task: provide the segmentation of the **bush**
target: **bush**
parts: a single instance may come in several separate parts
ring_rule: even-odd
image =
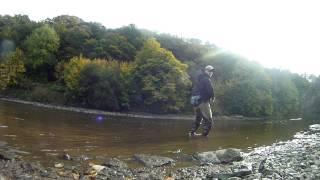
[[[5,60],[0,61],[0,90],[2,90],[6,88],[7,86],[12,85],[16,85],[21,78],[23,73],[25,72],[24,61],[24,57],[23,52],[19,49],[18,48],[13,52],[9,53],[4,59]]]
[[[130,64],[126,63],[120,63],[116,61],[98,60],[92,60],[81,58],[73,58],[69,63],[65,65],[65,73],[64,79],[67,85],[67,92],[68,96],[71,101],[80,103],[85,106],[88,107],[114,111],[117,110],[127,109],[129,104],[128,91],[130,83],[128,82],[127,78],[130,68]]]
[[[86,65],[90,63],[90,59],[86,59],[81,56],[80,57],[76,57],[72,58],[69,62],[64,65],[64,74],[63,78],[66,85],[69,90],[72,91],[76,92],[79,88],[79,77],[81,72],[85,66]]]
[[[188,66],[177,60],[171,52],[160,47],[159,43],[153,39],[149,39],[144,45],[141,51],[137,53],[133,71],[133,82],[135,85],[136,95],[141,97],[145,110],[158,113],[163,112],[180,112],[185,106],[187,101],[191,83],[188,75],[186,71]]]
[[[51,89],[51,86],[49,86],[46,84],[39,84],[35,87],[34,87],[30,93],[29,98],[32,101],[43,102],[41,103],[59,104],[57,105],[65,104],[66,101],[64,97],[63,93],[56,91]]]

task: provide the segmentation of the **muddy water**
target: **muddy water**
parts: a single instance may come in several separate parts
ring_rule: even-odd
[[[0,101],[0,141],[7,142],[8,146],[16,148],[31,153],[23,158],[44,162],[56,161],[58,157],[65,153],[72,155],[86,155],[90,157],[109,157],[128,158],[135,154],[140,153],[163,155],[169,156],[178,152],[189,154],[199,151],[217,150],[223,148],[239,148],[245,151],[257,146],[265,145],[269,145],[274,142],[291,139],[296,132],[306,129],[309,123],[302,120],[298,121],[283,120],[279,122],[265,121],[252,121],[247,120],[237,121],[215,121],[214,127],[208,138],[188,138],[187,133],[191,125],[191,121],[187,120],[160,120],[111,117],[55,110],[28,105]]]

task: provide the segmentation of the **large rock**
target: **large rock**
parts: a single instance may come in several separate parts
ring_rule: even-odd
[[[7,160],[11,160],[15,159],[16,155],[14,153],[7,151],[0,151],[0,159]]]
[[[239,161],[243,159],[241,156],[240,150],[238,149],[230,148],[228,149],[218,150],[215,152],[217,156],[221,163],[229,163],[235,161]]]
[[[242,167],[244,168],[237,169],[233,169],[233,171],[232,176],[235,177],[243,177],[251,174],[252,172],[253,171],[246,167]]]
[[[194,156],[192,155],[182,153],[179,153],[175,154],[173,158],[177,161],[182,162],[190,162],[194,161]]]
[[[138,155],[134,155],[134,158],[145,165],[145,166],[150,167],[159,167],[167,165],[172,165],[175,161],[172,159],[167,157],[155,156],[148,155],[142,154],[136,154]]]
[[[210,152],[205,152],[197,153],[194,155],[195,159],[199,160],[202,163],[209,163],[216,164],[220,163],[220,161],[217,156],[215,152],[213,151],[208,151]]]
[[[320,124],[312,124],[314,125],[310,125],[310,127],[309,127],[311,131],[320,131]]]
[[[103,165],[108,167],[111,168],[117,168],[124,169],[128,168],[127,164],[124,162],[116,158],[112,158],[108,159],[104,164],[103,162]]]

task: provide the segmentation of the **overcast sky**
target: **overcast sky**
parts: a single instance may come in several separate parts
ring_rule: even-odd
[[[205,42],[207,41],[256,61],[266,67],[273,67],[283,69],[287,69],[293,72],[304,73],[320,74],[320,2],[308,0],[208,0],[86,0],[1,0],[0,15],[6,15],[23,14],[28,15],[30,19],[37,21],[55,17],[59,15],[74,15],[86,21],[92,21],[101,23],[108,28],[115,28],[130,24],[136,24],[138,28],[146,29],[158,32],[168,33],[188,38],[198,38]]]

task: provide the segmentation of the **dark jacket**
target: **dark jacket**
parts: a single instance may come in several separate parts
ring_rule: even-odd
[[[192,95],[200,95],[201,99],[201,102],[206,102],[210,100],[210,99],[214,97],[214,91],[213,86],[211,82],[210,77],[205,73],[201,73],[198,77],[194,87],[193,86]]]

